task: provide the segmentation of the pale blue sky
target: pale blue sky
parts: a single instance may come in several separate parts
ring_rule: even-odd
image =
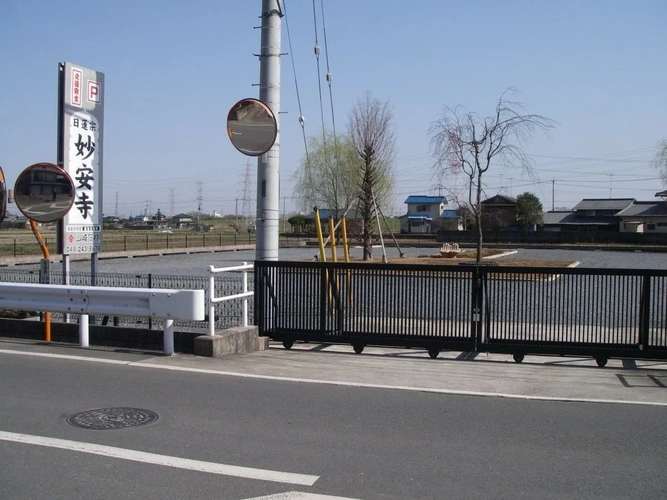
[[[497,169],[487,175],[486,195],[501,192],[515,196],[528,190],[538,195],[546,209],[552,206],[552,182],[555,178],[555,207],[571,207],[583,198],[629,197],[651,201],[662,186],[650,164],[659,139],[667,136],[667,102],[665,98],[667,47],[667,0],[473,0],[464,2],[444,0],[324,0],[324,17],[316,0],[326,125],[331,126],[322,20],[325,24],[337,131],[343,132],[352,103],[366,90],[393,105],[397,143],[395,215],[405,211],[404,199],[410,194],[435,194],[427,130],[444,106],[461,105],[482,115],[490,114],[499,95],[509,86],[517,87],[528,112],[546,115],[560,124],[547,138],[538,135],[527,147],[541,184],[522,179],[520,172]],[[11,188],[20,170],[37,161],[56,161],[57,62],[66,61],[104,71],[106,79],[104,182],[104,213],[115,214],[118,192],[118,213],[124,215],[171,210],[172,192],[175,213],[197,210],[197,183],[202,182],[203,210],[228,213],[241,212],[246,159],[231,146],[225,132],[226,110],[241,97],[257,97],[259,33],[260,0],[156,0],[73,2],[54,0],[0,0],[0,161]],[[307,135],[321,134],[312,0],[285,0]],[[304,152],[290,55],[282,59],[281,204],[292,210],[293,174]],[[289,52],[286,25],[283,19],[283,52]],[[257,161],[251,158],[253,176]]]

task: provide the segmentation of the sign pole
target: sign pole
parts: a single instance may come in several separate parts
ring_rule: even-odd
[[[65,62],[59,65],[58,144],[58,164],[74,179],[74,206],[65,216],[59,231],[59,248],[63,256],[63,277],[66,285],[69,281],[69,254],[91,254],[91,286],[96,284],[98,253],[102,251],[103,207],[103,154],[105,77],[102,72]]]

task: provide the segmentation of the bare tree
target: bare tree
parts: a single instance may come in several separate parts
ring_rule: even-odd
[[[444,109],[440,118],[433,122],[430,127],[431,151],[435,161],[436,172],[443,174],[459,169],[467,178],[468,204],[475,217],[477,247],[476,260],[479,264],[482,259],[482,211],[481,198],[483,190],[483,175],[494,165],[516,168],[520,168],[531,177],[535,177],[531,161],[523,149],[526,140],[536,132],[541,131],[545,132],[554,127],[557,122],[540,115],[522,113],[522,105],[506,97],[516,91],[511,87],[500,96],[493,115],[483,118],[458,106]]]
[[[348,133],[360,162],[360,186],[358,204],[358,210],[362,218],[362,234],[363,260],[369,260],[372,256],[372,246],[374,231],[373,221],[376,214],[376,207],[381,205],[388,199],[393,187],[393,164],[395,156],[395,138],[392,125],[393,114],[388,101],[382,102],[367,92],[357,100],[349,115],[348,124]]]
[[[662,139],[658,145],[658,151],[652,163],[655,168],[659,171],[663,185],[667,185],[667,139]]]

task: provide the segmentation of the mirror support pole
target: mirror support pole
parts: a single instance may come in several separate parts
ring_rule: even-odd
[[[282,12],[278,0],[262,0],[261,27],[260,68],[259,99],[269,106],[275,117],[278,131],[274,145],[268,152],[258,158],[257,179],[256,248],[256,260],[278,260],[279,248],[279,218],[280,214],[279,197],[280,181],[279,176],[280,100],[280,62],[281,40],[281,22]]]
[[[48,248],[41,235],[38,229],[37,224],[34,220],[30,219],[29,223],[32,230],[39,244],[43,254],[44,259],[48,260],[50,256]],[[51,319],[50,312],[44,312],[44,333],[46,342],[51,342]]]

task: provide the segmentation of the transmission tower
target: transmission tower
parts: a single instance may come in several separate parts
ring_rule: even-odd
[[[252,217],[252,211],[253,199],[252,194],[256,186],[253,177],[253,169],[249,160],[246,162],[246,168],[244,176],[243,187],[242,210],[242,214],[247,224]]]
[[[203,193],[202,181],[197,181],[197,200],[198,204],[197,213],[197,224],[200,224],[200,219],[202,207]]]

